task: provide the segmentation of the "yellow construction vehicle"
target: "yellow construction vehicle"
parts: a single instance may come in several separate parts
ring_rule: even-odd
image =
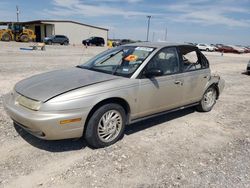
[[[6,23],[4,24],[8,26],[7,29],[0,29],[0,40],[3,41],[10,41],[25,42],[34,41],[36,39],[36,35],[35,35],[33,30],[24,28],[24,26],[22,24],[18,23]],[[2,24],[3,25],[1,22],[0,25]]]

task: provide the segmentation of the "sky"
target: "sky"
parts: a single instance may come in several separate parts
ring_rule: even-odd
[[[16,21],[16,5],[18,5],[20,10],[20,21],[27,21],[43,19],[49,19],[72,20],[109,29],[109,38],[127,38],[137,40],[146,40],[148,19],[147,16],[151,16],[149,38],[150,41],[164,41],[167,32],[167,41],[172,42],[216,43],[250,45],[250,0],[159,0],[10,0],[0,0],[0,21]]]

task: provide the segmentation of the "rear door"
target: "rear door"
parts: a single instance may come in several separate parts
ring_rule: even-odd
[[[182,71],[183,73],[178,76],[178,78],[184,80],[183,85],[183,92],[182,103],[185,105],[193,103],[200,101],[204,92],[204,89],[207,83],[210,78],[210,72],[208,60],[205,57],[196,47],[190,46],[180,46],[179,49],[179,57],[181,64]]]

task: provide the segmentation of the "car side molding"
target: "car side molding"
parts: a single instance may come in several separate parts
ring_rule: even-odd
[[[140,121],[148,119],[159,116],[167,114],[173,112],[180,110],[181,110],[195,106],[199,104],[199,102],[195,102],[197,103],[194,103],[180,107],[165,111],[161,112],[155,114],[142,117],[130,120],[131,121],[128,123],[132,124],[130,123],[135,123]]]

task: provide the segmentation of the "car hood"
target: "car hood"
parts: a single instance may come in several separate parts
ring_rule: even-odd
[[[117,76],[107,74],[89,70],[78,68],[70,68],[72,69],[54,71],[41,74],[23,80],[17,83],[15,87],[16,92],[22,95],[32,99],[45,102],[50,99],[63,93],[86,86],[115,79],[119,79],[119,77]]]

